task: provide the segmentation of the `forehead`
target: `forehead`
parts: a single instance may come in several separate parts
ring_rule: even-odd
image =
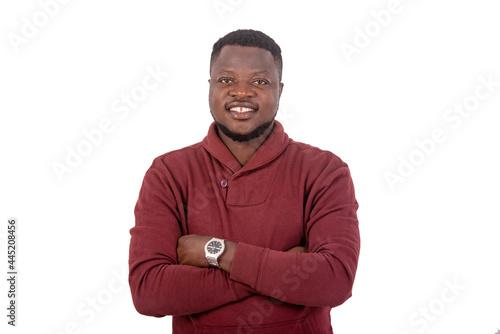
[[[242,72],[261,72],[266,71],[272,74],[278,75],[278,71],[272,55],[270,51],[261,48],[235,45],[226,45],[221,50],[212,68],[212,73],[215,73],[223,71],[229,71],[238,73]]]

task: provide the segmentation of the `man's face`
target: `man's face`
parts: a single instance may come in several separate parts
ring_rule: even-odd
[[[231,139],[242,142],[256,138],[263,135],[268,135],[272,129],[273,121],[278,109],[279,101],[283,86],[279,79],[279,74],[272,55],[270,51],[255,47],[248,47],[233,45],[227,45],[222,48],[220,53],[212,67],[211,73],[209,95],[209,104],[211,113],[221,132]]]

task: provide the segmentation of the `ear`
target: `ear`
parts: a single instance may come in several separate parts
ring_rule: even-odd
[[[284,84],[284,83],[280,83],[279,86],[279,96],[280,98],[283,90]]]
[[[212,79],[208,79],[208,83],[210,84],[211,80]]]

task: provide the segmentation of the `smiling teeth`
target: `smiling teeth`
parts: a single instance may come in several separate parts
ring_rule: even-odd
[[[240,113],[253,111],[255,110],[251,108],[241,107],[234,107],[229,109],[232,111],[234,111]]]

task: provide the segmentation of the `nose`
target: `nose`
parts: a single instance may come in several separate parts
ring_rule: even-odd
[[[242,99],[248,97],[253,97],[256,95],[254,90],[251,84],[248,84],[243,82],[239,82],[234,84],[228,94],[232,97],[236,97]]]

